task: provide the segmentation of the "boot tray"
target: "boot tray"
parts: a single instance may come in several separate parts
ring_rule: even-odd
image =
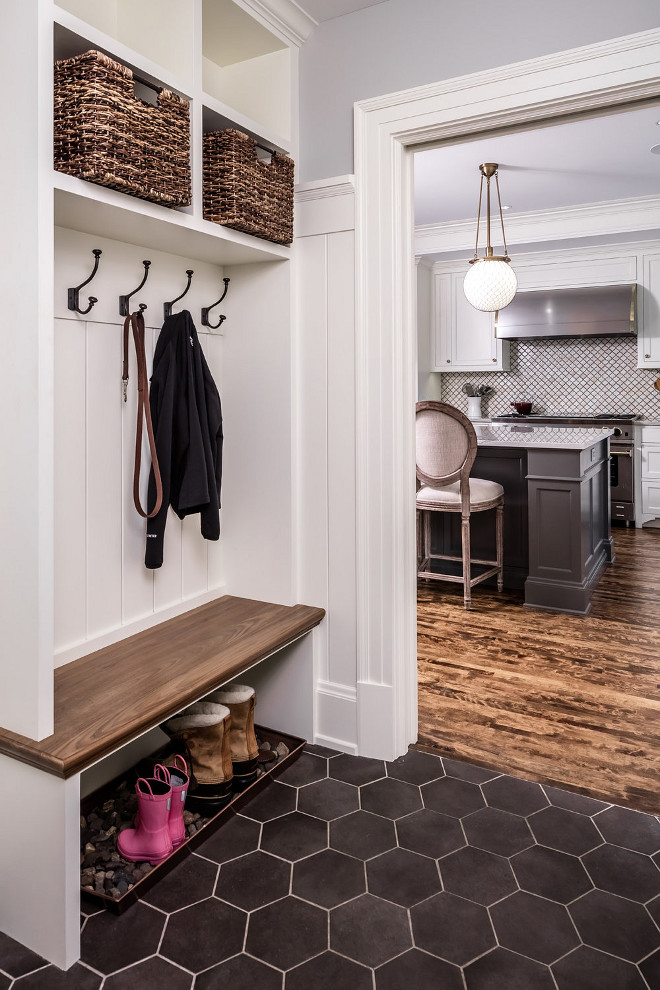
[[[67,779],[119,748],[311,630],[324,618],[325,610],[305,605],[286,606],[229,596],[224,596],[54,670],[55,733],[39,742],[0,728],[0,752],[57,776]]]
[[[211,834],[232,818],[234,813],[288,766],[299,757],[306,740],[258,725],[254,729],[261,743],[268,742],[273,750],[282,741],[289,750],[288,754],[278,758],[277,762],[259,765],[264,771],[254,782],[233,797],[231,801],[214,816],[207,818],[198,817],[195,823],[197,830],[191,835],[164,860],[155,867],[151,867],[147,864],[127,864],[131,867],[148,868],[129,889],[117,896],[91,889],[83,883],[84,865],[81,869],[81,895],[92,899],[117,914],[121,914],[160,879],[189,855]],[[81,804],[81,814],[86,817],[96,808],[102,811],[118,793],[133,792],[135,777],[129,770],[85,798]],[[115,875],[123,873],[126,864],[125,860],[114,861],[109,858],[98,861],[98,866],[105,870],[112,869]],[[81,833],[81,856],[85,853],[85,833]],[[111,843],[105,843],[116,854],[116,833]]]

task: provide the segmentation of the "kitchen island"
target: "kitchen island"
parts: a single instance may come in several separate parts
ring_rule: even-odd
[[[589,611],[592,592],[605,565],[612,560],[609,501],[609,439],[612,429],[587,429],[521,425],[475,424],[478,443],[477,457],[470,475],[499,482],[504,488],[504,587],[524,589],[524,602],[526,606],[585,615]],[[460,518],[453,514],[434,514],[438,518],[433,533],[433,553],[460,553]],[[472,557],[483,559],[494,559],[493,525],[486,512],[471,515]]]

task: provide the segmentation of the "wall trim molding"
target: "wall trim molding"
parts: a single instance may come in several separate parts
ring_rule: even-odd
[[[315,734],[314,739],[314,743],[332,749],[338,750],[353,756],[358,755],[357,744],[346,740],[339,739],[329,736],[319,734]]]
[[[238,0],[239,5],[248,10],[288,42],[299,47],[305,42],[318,22],[291,0]]]
[[[355,176],[350,174],[332,178],[307,182],[296,186],[295,191],[295,199],[296,203],[310,202],[340,196],[351,195],[355,194]]]
[[[316,687],[317,693],[353,703],[357,702],[357,689],[355,685],[348,685],[330,681],[319,680]]]
[[[578,205],[559,209],[529,211],[525,213],[507,214],[506,222],[507,244],[512,245],[518,243],[531,243],[582,237],[601,237],[622,233],[660,229],[660,196],[652,195],[643,197],[623,199]],[[474,250],[475,219],[416,226],[415,231],[415,254],[424,255],[453,251]]]
[[[600,110],[660,95],[660,30],[656,29],[355,104],[356,244],[356,421],[358,752],[387,760],[400,756],[417,736],[416,609],[414,466],[414,409],[417,390],[412,150],[421,145],[521,124],[530,124],[585,111]]]

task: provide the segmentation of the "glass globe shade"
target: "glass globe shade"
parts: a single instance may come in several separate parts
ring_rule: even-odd
[[[517,279],[514,271],[506,261],[489,258],[483,258],[472,264],[464,279],[464,293],[469,303],[476,309],[486,312],[494,312],[507,306],[514,298],[517,288]]]

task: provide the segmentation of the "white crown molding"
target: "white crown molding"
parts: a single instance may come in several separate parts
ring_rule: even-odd
[[[298,185],[295,190],[295,201],[301,203],[354,194],[355,190],[355,177],[351,174],[326,179],[316,180]]]
[[[484,86],[496,86],[500,83],[507,83],[519,77],[528,77],[533,87],[533,76],[552,70],[563,69],[592,59],[597,60],[611,56],[615,57],[630,51],[634,52],[640,66],[645,64],[644,53],[648,48],[650,64],[655,62],[654,47],[660,44],[660,27],[549,55],[505,65],[475,73],[359,101],[354,105],[367,113],[382,110],[389,111],[398,106],[404,106],[409,110],[412,104],[447,97],[454,93],[462,93],[461,104],[468,102],[465,98],[466,91]],[[600,106],[601,102],[590,93],[579,95],[576,104],[577,109],[586,110],[590,105]],[[636,97],[625,95],[625,102]]]
[[[660,196],[650,196],[601,202],[548,210],[529,211],[524,213],[508,214],[505,218],[505,230],[508,246],[518,243],[532,243],[592,236],[602,236],[647,230],[660,229]],[[470,219],[437,224],[422,225],[415,227],[415,253],[425,255],[474,248],[476,219]]]
[[[318,22],[303,10],[292,0],[239,0],[240,5],[251,12],[260,20],[272,29],[284,40],[298,47],[305,42]]]

